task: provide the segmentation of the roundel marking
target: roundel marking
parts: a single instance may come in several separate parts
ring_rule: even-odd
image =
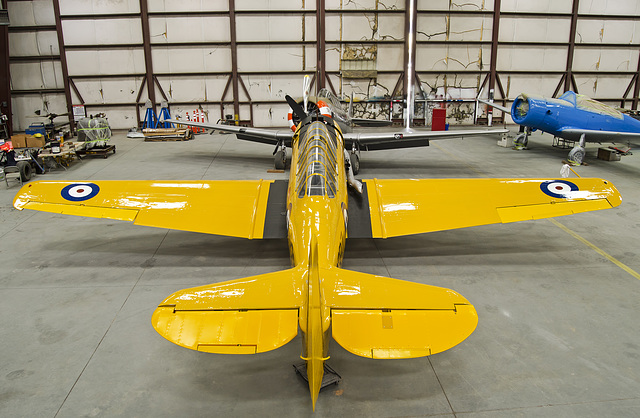
[[[540,184],[540,187],[543,192],[548,195],[555,198],[567,198],[570,193],[580,190],[577,185],[571,182],[564,180],[553,180],[551,181],[546,181]]]
[[[100,190],[99,185],[92,183],[78,183],[74,184],[71,184],[63,188],[61,192],[62,197],[67,200],[76,202],[80,201],[84,201],[92,198],[98,194]]]

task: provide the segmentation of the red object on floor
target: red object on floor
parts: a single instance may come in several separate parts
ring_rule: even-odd
[[[444,131],[446,123],[446,109],[442,108],[434,108],[433,111],[431,129],[432,127],[432,131]]]

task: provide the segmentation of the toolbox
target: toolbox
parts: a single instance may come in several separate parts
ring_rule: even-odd
[[[46,134],[45,123],[32,123],[26,130],[25,128],[25,133],[29,135],[34,135],[38,133],[42,134],[44,137]]]

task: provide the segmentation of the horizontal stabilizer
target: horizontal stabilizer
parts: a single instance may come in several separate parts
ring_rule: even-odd
[[[253,354],[273,350],[287,343],[297,335],[298,315],[298,309],[229,311],[186,311],[176,310],[170,306],[161,306],[156,309],[152,319],[154,327],[164,337],[176,344],[194,350],[212,353],[227,354]]]
[[[321,270],[324,283],[325,303],[331,308],[332,334],[335,341],[352,353],[360,356],[379,359],[410,358],[425,356],[444,351],[458,344],[468,337],[475,329],[478,321],[475,309],[463,296],[449,289],[437,287],[335,268]]]
[[[449,310],[332,310],[333,338],[346,349],[356,355],[378,359],[412,358],[426,356],[444,351],[455,346],[468,337],[477,325],[477,314],[472,305],[455,305]]]
[[[194,350],[212,353],[231,354],[253,354],[273,350],[287,343],[297,335],[298,325],[298,312],[303,300],[299,291],[303,274],[302,270],[290,269],[282,271],[216,284],[181,290],[173,294],[163,301],[155,311],[152,318],[152,324],[158,333],[175,344]]]

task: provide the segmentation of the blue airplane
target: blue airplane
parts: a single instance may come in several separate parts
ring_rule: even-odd
[[[515,142],[516,147],[525,147],[528,142],[528,137],[531,132],[538,130],[566,140],[579,142],[570,152],[568,158],[571,163],[581,164],[585,154],[584,142],[628,142],[632,140],[640,140],[640,121],[633,118],[609,106],[583,95],[568,91],[558,98],[546,98],[532,95],[520,94],[513,103],[511,109],[506,108],[484,100],[478,99],[482,102],[510,114],[514,122],[521,125],[521,133],[516,137]]]

